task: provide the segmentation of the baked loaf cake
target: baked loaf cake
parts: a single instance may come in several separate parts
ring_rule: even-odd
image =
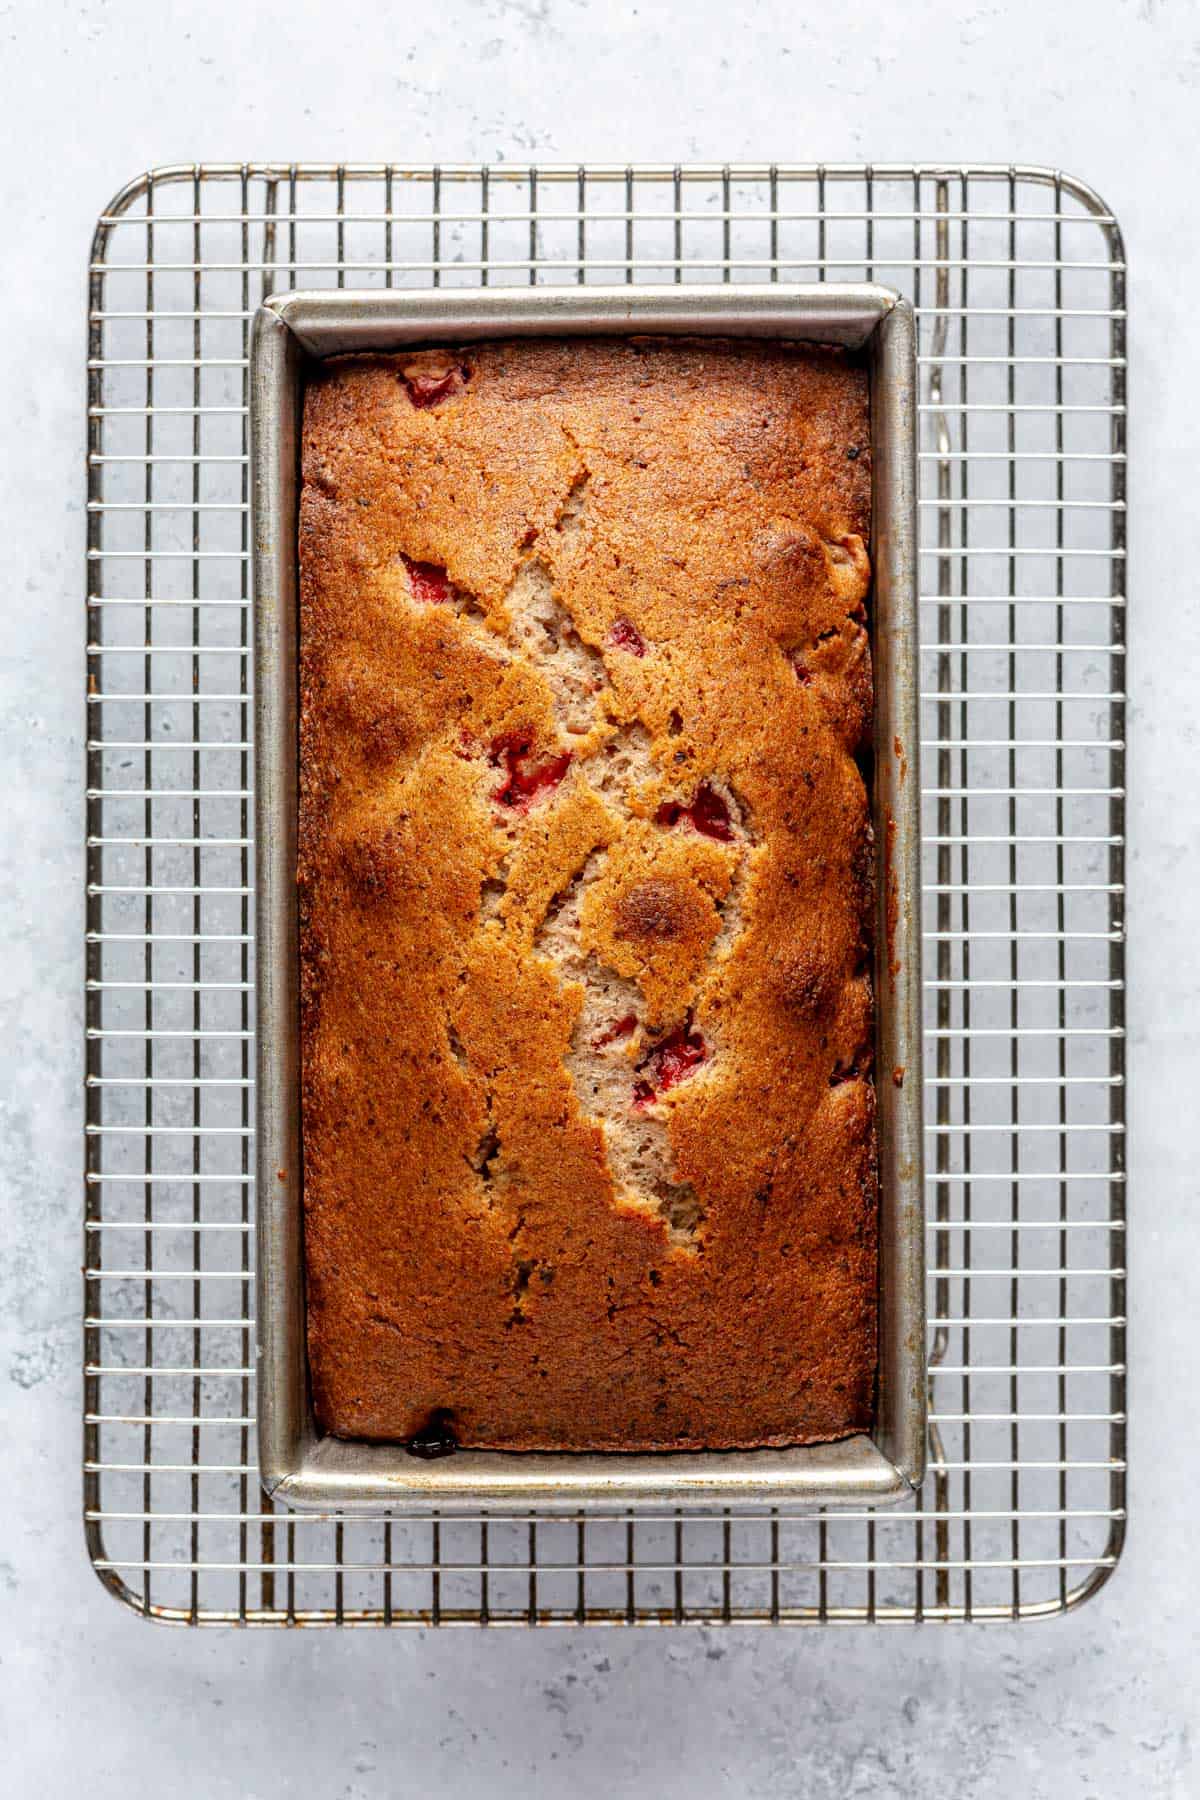
[[[838,350],[750,342],[546,340],[332,361],[312,377],[305,400],[300,538],[302,663],[300,847],[304,1160],[309,1362],[318,1424],[337,1436],[408,1441],[415,1449],[680,1450],[828,1441],[870,1426],[876,1362],[876,1152],[871,1064],[873,847],[860,755],[871,733],[872,686],[865,618],[870,477],[866,372]]]

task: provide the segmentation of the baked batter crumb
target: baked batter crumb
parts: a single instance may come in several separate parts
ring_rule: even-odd
[[[874,853],[861,767],[873,710],[866,620],[870,468],[866,372],[840,351],[767,344],[645,340],[492,343],[324,364],[305,395],[301,518],[301,904],[304,1185],[310,1370],[318,1424],[335,1435],[402,1441],[425,1457],[465,1448],[631,1451],[781,1445],[833,1439],[870,1426],[876,1357],[876,1163],[870,960]]]

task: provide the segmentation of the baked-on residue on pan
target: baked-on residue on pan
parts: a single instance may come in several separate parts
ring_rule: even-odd
[[[866,626],[870,473],[866,371],[836,350],[751,343],[575,340],[491,344],[323,364],[305,392],[301,520],[301,904],[304,1182],[309,1361],[319,1426],[340,1436],[507,1449],[639,1450],[783,1445],[838,1438],[871,1424],[876,1354],[876,1166],[871,965],[873,846],[860,758],[870,739],[873,689]]]

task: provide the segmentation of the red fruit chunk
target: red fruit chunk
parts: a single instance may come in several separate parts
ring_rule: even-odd
[[[640,1080],[634,1085],[633,1098],[635,1110],[641,1110],[661,1094],[690,1076],[708,1058],[708,1050],[701,1036],[690,1029],[690,1021],[685,1021],[652,1049],[639,1066]]]
[[[602,1048],[614,1042],[628,1037],[636,1028],[637,1018],[635,1014],[628,1014],[613,1023],[610,1027],[598,1035],[594,1041],[594,1048]]]
[[[461,365],[453,365],[445,370],[414,368],[411,372],[405,371],[403,378],[409,398],[414,407],[421,409],[430,408],[462,387],[468,375]]]
[[[492,764],[503,768],[506,777],[494,796],[498,803],[523,812],[541,795],[561,783],[571,760],[570,752],[564,752],[537,763],[531,763],[532,737],[516,732],[494,740],[490,752]]]
[[[445,603],[451,598],[452,587],[445,569],[438,565],[413,560],[403,555],[403,560],[413,595],[417,600],[430,603]]]
[[[706,782],[702,782],[697,790],[695,798],[689,806],[675,801],[662,803],[655,814],[656,824],[672,827],[685,819],[698,833],[723,842],[733,841],[734,833],[727,802]]]
[[[792,662],[795,673],[800,683],[805,686],[811,685],[813,678],[811,671],[805,662],[797,655],[792,658]]]
[[[624,650],[639,658],[645,657],[646,644],[638,630],[626,619],[617,619],[609,631],[609,644],[614,648]]]

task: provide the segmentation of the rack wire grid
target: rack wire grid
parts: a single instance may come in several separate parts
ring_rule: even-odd
[[[131,181],[98,221],[90,270],[88,389],[88,848],[84,1503],[90,1555],[107,1588],[150,1618],[188,1623],[335,1624],[798,1622],[1005,1619],[1055,1614],[1095,1592],[1118,1561],[1124,1526],[1123,690],[1126,454],[1125,267],[1117,220],[1081,182],[1041,167],[486,167],[210,165],[164,168]],[[931,1458],[922,1490],[898,1510],[349,1519],[293,1515],[261,1494],[254,1443],[251,710],[246,348],[251,315],[263,296],[289,287],[662,281],[878,280],[910,294],[919,313]]]

